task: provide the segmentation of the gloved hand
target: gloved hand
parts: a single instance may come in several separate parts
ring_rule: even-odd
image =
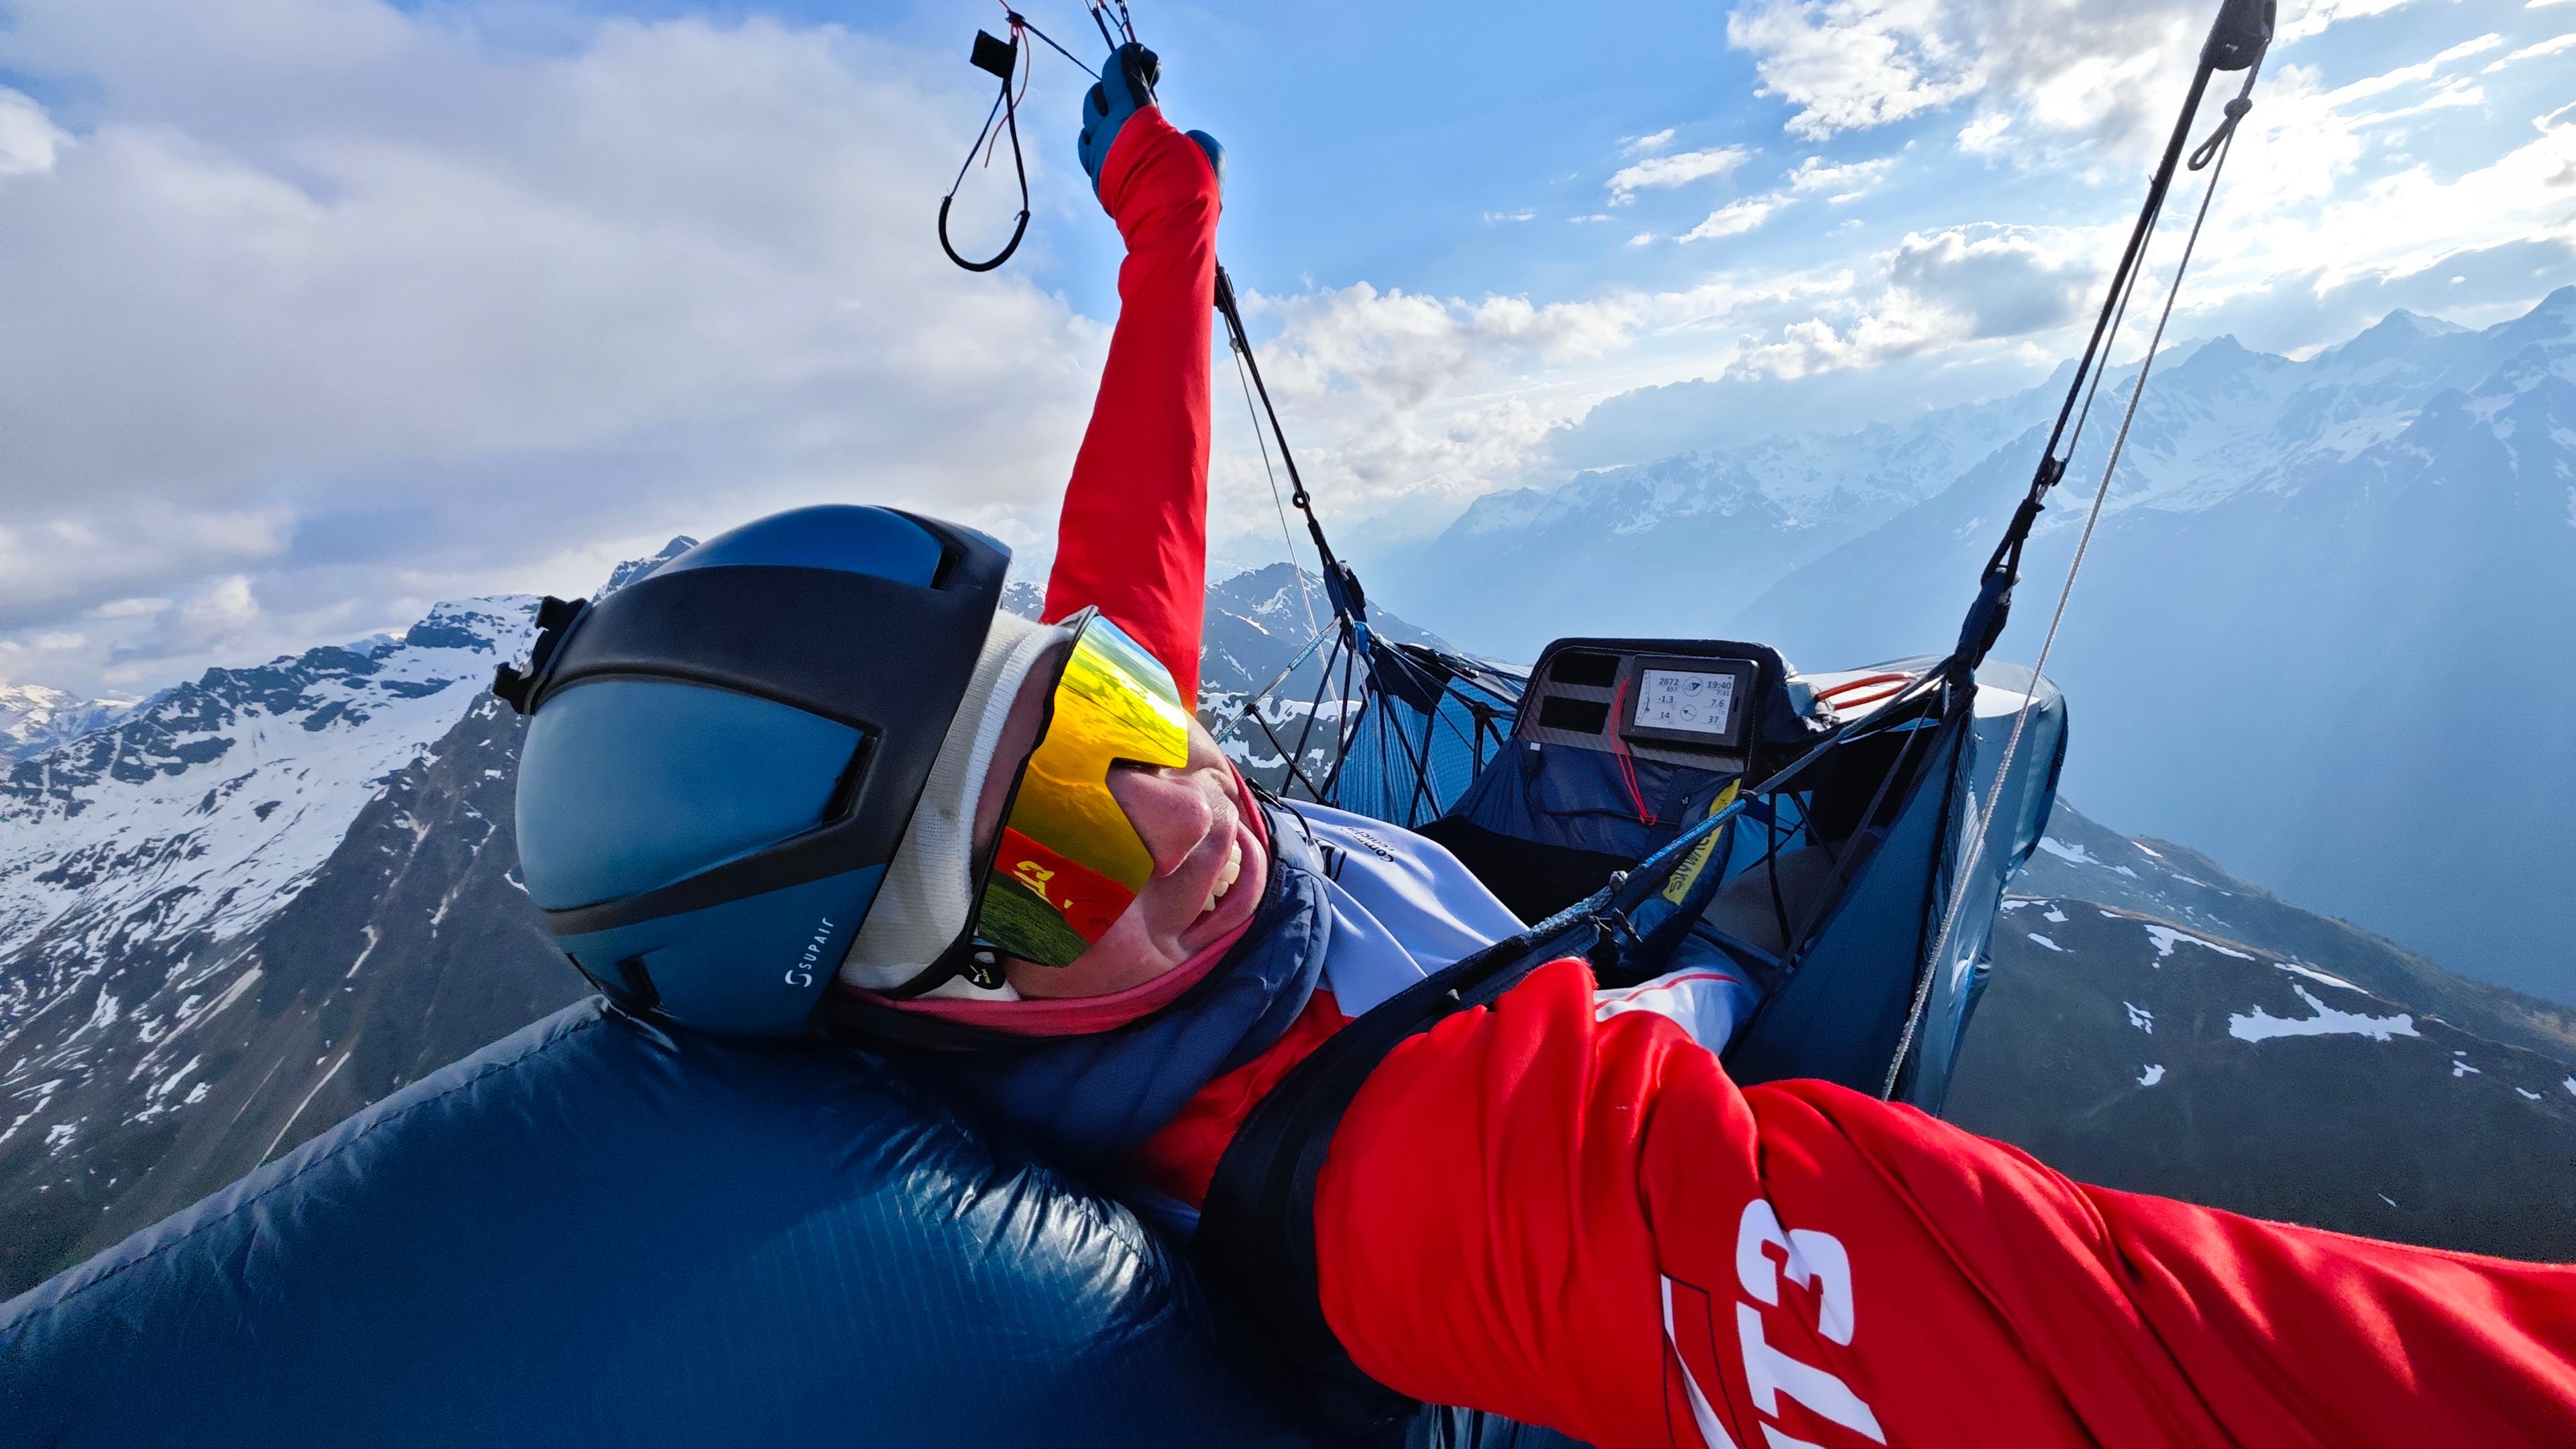
[[[1082,128],[1078,141],[1078,156],[1097,193],[1101,168],[1119,132],[1136,111],[1155,102],[1153,87],[1159,79],[1159,60],[1155,53],[1132,41],[1120,47],[1104,62],[1099,81],[1087,92],[1082,109]]]
[[[1088,91],[1082,107],[1083,126],[1078,139],[1078,157],[1097,194],[1102,166],[1124,124],[1142,107],[1156,103],[1154,88],[1160,77],[1159,59],[1154,52],[1132,41],[1122,46],[1104,63],[1099,82]],[[1187,133],[1207,155],[1223,181],[1223,149],[1214,138],[1201,130]]]

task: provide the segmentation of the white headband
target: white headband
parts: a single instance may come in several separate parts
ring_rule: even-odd
[[[839,982],[859,989],[883,991],[904,987],[937,960],[968,928],[973,907],[973,832],[975,808],[1003,731],[1024,681],[1048,648],[1072,634],[1063,627],[1040,625],[1003,611],[995,615],[966,692],[950,724],[918,804],[873,903],[839,971]],[[960,978],[942,984],[927,994],[945,998],[1017,1000],[1009,986],[986,990]]]

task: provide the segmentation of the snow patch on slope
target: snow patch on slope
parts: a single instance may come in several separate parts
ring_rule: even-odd
[[[2383,1043],[2397,1036],[2418,1037],[2411,1014],[2378,1017],[2341,1011],[2328,1006],[2300,985],[2291,988],[2316,1014],[2305,1018],[2274,1018],[2258,1004],[2249,1014],[2230,1014],[2228,1035],[2250,1042],[2286,1037],[2358,1034]]]
[[[2144,929],[2155,947],[2157,960],[2170,959],[2177,943],[2188,943],[2234,959],[2251,961],[2255,959],[2251,954],[2229,948],[2171,927],[2145,922]],[[2336,980],[2337,985],[2348,985]]]

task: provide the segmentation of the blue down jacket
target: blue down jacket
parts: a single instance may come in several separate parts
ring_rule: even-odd
[[[591,1001],[573,1005],[380,1102],[213,1196],[0,1307],[0,1446],[272,1445],[688,1446],[1308,1445],[1230,1365],[1178,1253],[1119,1206],[998,1140],[870,1055],[815,1043],[737,1042],[662,1031]],[[1563,1444],[1561,1440],[1476,1416],[1431,1411],[1412,1428],[1413,1446]]]

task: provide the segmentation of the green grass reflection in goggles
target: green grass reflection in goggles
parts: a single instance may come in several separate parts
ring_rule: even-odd
[[[977,903],[974,935],[979,957],[985,949],[1055,968],[1068,965],[1105,935],[1153,873],[1152,856],[1108,786],[1109,773],[1118,764],[1176,767],[1187,763],[1189,714],[1167,668],[1106,617],[1087,609],[1064,622],[1078,632],[1052,692],[1044,733],[1025,764],[1011,799]]]

